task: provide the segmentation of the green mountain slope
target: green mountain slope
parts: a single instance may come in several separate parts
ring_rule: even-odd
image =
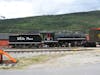
[[[57,15],[42,16],[32,17],[22,18],[12,19],[4,20],[0,20],[0,32],[6,32],[4,33],[13,32],[30,32],[34,30],[52,30],[57,31],[62,30],[77,31],[88,32],[89,29],[95,27],[100,27],[100,11],[90,11],[92,12],[87,12],[75,13],[71,14]]]

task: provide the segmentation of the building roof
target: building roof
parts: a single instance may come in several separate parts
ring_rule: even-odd
[[[8,33],[0,33],[0,40],[8,40],[9,39],[9,35],[11,34]]]
[[[91,30],[100,30],[100,28],[91,28]]]

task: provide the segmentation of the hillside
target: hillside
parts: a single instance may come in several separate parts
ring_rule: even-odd
[[[100,27],[100,11],[92,11],[90,12],[73,13],[71,14],[58,15],[54,15],[42,16],[32,17],[22,18],[12,19],[0,20],[0,33],[3,32],[7,33],[10,32],[30,32],[34,30],[55,30],[53,31],[57,30],[55,31],[64,30],[77,31],[88,32],[89,29],[95,27]]]

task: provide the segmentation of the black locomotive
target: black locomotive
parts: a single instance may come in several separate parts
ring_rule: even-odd
[[[48,47],[69,47],[82,46],[85,41],[86,41],[86,37],[85,34],[79,33],[78,32],[72,33],[61,33],[47,32],[39,32],[41,33],[31,34],[20,34],[10,35],[9,38],[9,46],[11,46],[13,48],[33,48]]]

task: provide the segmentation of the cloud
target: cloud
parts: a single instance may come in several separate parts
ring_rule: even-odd
[[[31,16],[32,14],[32,4],[30,2],[24,1],[25,2],[21,1],[14,1],[6,2],[8,1],[4,1],[0,2],[0,12],[1,10],[0,15],[5,16],[8,18],[13,18],[20,17]]]
[[[0,0],[0,1],[4,2],[8,2],[17,1],[28,1],[28,2],[33,0]]]
[[[60,14],[71,13],[76,12],[87,11],[96,10],[100,10],[100,1],[98,0],[0,0],[0,15],[2,16],[6,16],[7,18],[11,18],[24,17],[29,16],[44,15],[49,15]]]
[[[100,2],[99,0],[86,0],[88,1],[80,0],[36,0],[33,4],[34,9],[33,7],[34,13],[36,12],[38,14],[61,14],[65,13],[78,12],[82,11],[97,10],[100,6],[99,4]],[[35,9],[36,8],[38,9]]]
[[[73,1],[76,1],[74,0],[67,1],[65,0],[34,0],[33,3],[33,9],[34,13],[39,14],[55,14],[60,11],[60,10],[64,8],[65,9],[66,4],[68,7],[71,3],[72,4]]]

